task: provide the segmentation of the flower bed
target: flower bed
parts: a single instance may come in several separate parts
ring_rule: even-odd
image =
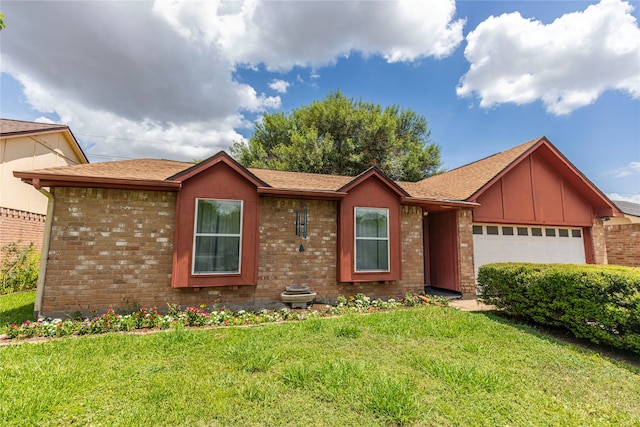
[[[89,319],[41,319],[37,321],[26,321],[19,325],[11,323],[2,333],[9,339],[44,337],[62,337],[72,335],[85,335],[112,332],[124,332],[145,329],[167,329],[175,325],[181,325],[191,327],[211,327],[247,325],[306,319],[316,317],[324,317],[353,312],[358,313],[392,309],[426,304],[445,305],[449,302],[442,297],[407,294],[403,297],[391,298],[385,301],[380,299],[372,300],[361,293],[348,298],[339,296],[337,306],[325,305],[322,310],[312,310],[298,311],[286,309],[274,310],[262,310],[255,312],[241,310],[234,312],[223,308],[218,310],[206,310],[206,306],[181,308],[170,304],[166,315],[160,314],[155,307],[148,309],[142,308],[129,314],[122,314],[109,309],[105,314]]]

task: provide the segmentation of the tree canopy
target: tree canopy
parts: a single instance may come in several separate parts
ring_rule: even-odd
[[[231,153],[244,167],[265,168],[279,170],[353,176],[362,172],[374,164],[392,179],[406,181],[417,181],[441,171],[440,147],[431,141],[426,119],[413,111],[395,105],[384,107],[374,103],[345,97],[339,90],[328,94],[324,99],[293,110],[290,114],[278,113],[264,113],[262,121],[255,124],[253,133],[247,142],[235,142]]]

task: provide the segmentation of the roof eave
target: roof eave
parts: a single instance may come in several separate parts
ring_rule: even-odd
[[[462,201],[456,200],[446,200],[425,198],[413,197],[405,197],[401,199],[401,203],[407,205],[413,205],[427,207],[434,207],[446,209],[453,208],[458,208],[473,209],[480,206],[480,204],[475,202]]]
[[[69,175],[57,175],[37,173],[14,171],[14,176],[31,185],[38,189],[42,187],[69,187],[92,188],[124,189],[145,190],[178,191],[181,187],[181,183],[174,181],[143,179],[96,177],[77,176]]]
[[[346,192],[323,190],[314,190],[292,189],[265,187],[258,187],[257,191],[259,195],[277,197],[312,199],[323,200],[340,200],[347,196]]]

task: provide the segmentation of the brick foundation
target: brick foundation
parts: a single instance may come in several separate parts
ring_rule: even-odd
[[[640,222],[634,224],[604,225],[604,233],[606,241],[606,251],[608,263],[611,264],[634,267],[640,267]]]
[[[46,216],[41,214],[12,209],[10,208],[0,207],[0,248],[12,242],[20,242],[25,245],[32,243],[39,252],[41,250],[45,223]]]

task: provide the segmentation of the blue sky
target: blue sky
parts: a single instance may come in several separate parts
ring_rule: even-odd
[[[0,117],[24,120],[68,123],[92,162],[152,156],[186,161],[206,157],[251,134],[252,124],[265,112],[288,111],[324,97],[328,92],[340,89],[345,95],[386,105],[397,104],[427,117],[433,141],[440,145],[445,168],[456,168],[545,134],[598,188],[613,198],[640,201],[640,1],[466,1],[434,0],[427,2],[287,2],[251,0],[239,2],[163,1],[62,2],[4,1],[0,6],[8,27],[0,32]],[[58,23],[57,31],[51,31],[50,22]]]

